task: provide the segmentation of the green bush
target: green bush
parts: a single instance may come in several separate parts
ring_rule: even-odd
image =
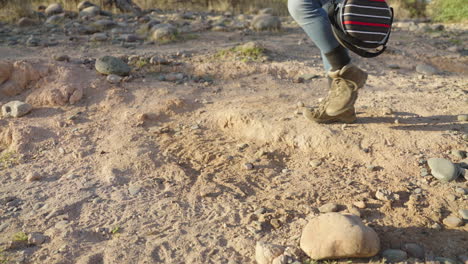
[[[439,22],[463,22],[468,21],[468,6],[465,0],[432,0],[428,7],[428,13],[433,20]]]

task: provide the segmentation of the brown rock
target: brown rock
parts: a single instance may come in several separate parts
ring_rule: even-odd
[[[13,67],[11,63],[7,62],[0,62],[0,85],[2,84],[10,78],[12,71]]]
[[[380,247],[380,242],[377,234],[372,228],[365,226],[359,218],[353,215],[345,215],[337,213],[327,213],[319,216],[311,220],[305,227],[302,234],[300,242],[301,249],[310,257],[317,260],[324,259],[354,258],[369,257],[376,255],[379,251]]]

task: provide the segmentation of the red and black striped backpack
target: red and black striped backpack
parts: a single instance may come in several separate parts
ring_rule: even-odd
[[[369,58],[378,56],[384,52],[386,48],[386,44],[389,39],[393,17],[393,9],[389,7],[385,0],[343,0],[339,2],[336,0],[332,0],[328,13],[332,26],[333,32],[338,40],[342,45],[360,56]]]

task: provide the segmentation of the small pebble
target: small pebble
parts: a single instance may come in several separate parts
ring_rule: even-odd
[[[421,176],[424,177],[429,175],[428,170],[425,168],[421,168],[420,173]]]
[[[365,202],[363,201],[358,201],[354,203],[353,204],[353,205],[360,209],[365,209],[367,206]]]
[[[138,194],[141,190],[141,186],[137,185],[130,185],[128,189],[130,194],[133,195],[134,195]]]
[[[111,75],[108,75],[106,79],[109,83],[113,84],[117,84],[121,82],[123,78],[120,76],[113,74],[109,74]]]
[[[456,193],[459,194],[463,195],[468,194],[468,191],[464,188],[460,187],[456,187],[455,190]]]
[[[245,169],[250,170],[254,169],[254,165],[251,163],[245,163],[244,166]]]
[[[27,182],[39,181],[41,179],[41,175],[37,172],[33,172],[29,174],[28,175],[26,179]]]
[[[446,196],[447,200],[452,202],[456,200],[456,196],[452,194],[450,194]]]
[[[310,161],[309,164],[312,168],[316,168],[320,166],[322,163],[322,161],[317,159]]]

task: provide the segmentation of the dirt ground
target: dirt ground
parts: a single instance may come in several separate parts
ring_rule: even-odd
[[[0,144],[4,165],[0,173],[0,243],[4,246],[19,232],[40,232],[48,237],[43,245],[0,252],[5,263],[206,263],[254,263],[255,241],[297,246],[302,229],[309,218],[319,214],[317,207],[330,202],[338,203],[342,212],[354,202],[365,201],[368,207],[360,210],[362,220],[378,232],[383,249],[400,248],[403,243],[414,242],[424,246],[427,256],[456,258],[468,252],[468,225],[454,228],[445,227],[441,220],[468,207],[468,196],[455,192],[456,187],[468,188],[465,179],[443,184],[430,176],[422,178],[420,160],[438,156],[459,162],[450,154],[452,150],[468,150],[463,134],[468,133],[468,123],[457,121],[457,115],[468,113],[468,58],[466,54],[466,29],[448,25],[442,34],[422,33],[396,28],[385,54],[374,59],[353,58],[354,62],[369,72],[369,79],[357,102],[358,123],[321,125],[309,122],[301,114],[297,102],[313,105],[328,94],[319,52],[297,25],[286,24],[281,32],[202,32],[195,38],[162,45],[143,44],[131,49],[105,42],[98,44],[86,42],[86,38],[68,43],[65,36],[56,36],[61,44],[52,47],[0,46],[0,59],[24,60],[49,69],[48,75],[17,96],[0,98],[0,105],[13,100],[29,101],[35,108],[29,115],[15,119],[0,118]],[[93,69],[94,63],[82,64],[82,60],[99,58],[104,55],[123,56],[161,56],[172,62],[172,66],[134,66],[133,79],[114,86]],[[257,41],[266,47],[268,60],[261,62],[248,62],[214,56],[217,52],[249,41]],[[178,83],[159,80],[159,71],[181,72],[188,76],[211,76],[213,83],[188,80]],[[61,89],[81,92],[84,96],[74,104],[50,100],[52,92]],[[381,201],[374,196],[378,190],[387,190],[400,196],[396,201]],[[419,64],[431,64],[440,71],[432,75],[418,73],[414,68]],[[51,58],[58,54],[68,54],[71,62],[57,62]],[[294,81],[302,74],[314,74],[316,78],[300,83]],[[454,36],[462,40],[462,51],[452,49]],[[30,183],[26,178],[35,171],[42,179]],[[265,212],[260,218],[257,211],[262,207]],[[352,263],[369,263],[368,258]]]

